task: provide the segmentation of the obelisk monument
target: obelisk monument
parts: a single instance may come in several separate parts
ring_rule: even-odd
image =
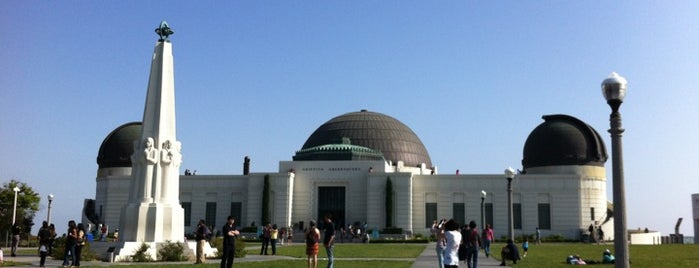
[[[132,242],[141,243],[155,243],[168,241],[175,242],[184,242],[184,212],[179,200],[179,169],[181,161],[181,144],[176,137],[175,95],[174,86],[174,73],[172,47],[168,37],[174,33],[164,20],[155,31],[160,37],[155,46],[151,66],[140,139],[134,143],[134,152],[132,156],[132,175],[130,192],[128,204],[122,209],[120,239],[127,244]],[[124,244],[124,249],[132,247]]]

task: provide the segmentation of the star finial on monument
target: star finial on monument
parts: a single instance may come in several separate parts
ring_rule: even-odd
[[[163,41],[169,42],[168,38],[170,34],[171,35],[175,33],[174,32],[169,26],[167,22],[163,20],[160,24],[158,28],[155,29],[155,32],[161,37],[158,41],[162,42]]]

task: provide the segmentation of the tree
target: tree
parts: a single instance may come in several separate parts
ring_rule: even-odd
[[[14,207],[14,200],[15,192],[12,190],[17,186],[20,190],[17,194],[16,222],[20,224],[22,228],[22,238],[29,232],[34,224],[33,221],[35,215],[39,208],[40,198],[39,194],[35,192],[32,188],[25,183],[14,180],[11,181],[4,184],[0,190],[0,230],[5,234],[11,230],[12,222],[12,218]]]
[[[269,213],[270,209],[269,206],[270,196],[269,181],[270,177],[268,173],[264,177],[263,193],[262,202],[262,224],[263,226],[269,223],[270,223],[270,217]]]
[[[385,205],[386,223],[386,227],[392,227],[393,225],[393,189],[392,182],[390,178],[390,176],[387,177],[385,192]]]

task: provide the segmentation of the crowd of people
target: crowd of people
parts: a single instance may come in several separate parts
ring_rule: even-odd
[[[438,268],[449,268],[458,267],[460,261],[464,261],[468,268],[477,268],[479,250],[483,248],[484,254],[488,259],[492,254],[490,246],[495,240],[492,227],[487,223],[480,233],[474,220],[467,225],[460,226],[454,219],[447,220],[434,220],[431,229],[432,236],[436,241],[436,248]],[[506,266],[509,261],[515,264],[527,256],[529,249],[529,238],[524,237],[521,247],[523,251],[521,255],[518,247],[513,239],[508,239],[505,246],[501,248],[500,255],[501,261],[500,266]],[[571,255],[566,258],[567,264],[584,265],[589,263],[598,264],[613,264],[615,260],[614,256],[607,248],[603,253],[601,261],[593,260],[584,260],[578,255]],[[537,226],[534,237],[536,245],[541,243],[541,232]]]

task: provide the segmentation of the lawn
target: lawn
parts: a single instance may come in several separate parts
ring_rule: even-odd
[[[601,261],[603,250],[608,249],[614,251],[613,244],[603,245],[597,245],[578,243],[545,243],[540,245],[534,245],[530,244],[529,252],[526,258],[514,265],[510,262],[507,264],[513,267],[527,268],[530,267],[571,267],[565,262],[567,255],[579,255],[586,260],[590,260]],[[674,244],[670,245],[631,245],[629,249],[629,254],[632,267],[636,268],[653,267],[651,268],[666,267],[699,267],[699,245],[691,244]],[[496,258],[500,260],[499,251],[505,244],[495,244],[491,247],[492,252],[497,252]],[[604,267],[614,267],[611,265],[600,265]]]
[[[421,254],[425,248],[426,244],[335,244],[334,256],[337,258],[415,258]],[[305,248],[305,244],[295,244],[292,246],[287,246],[277,247],[277,255],[301,258],[306,258]],[[249,245],[246,249],[246,253],[250,255],[260,254],[260,245],[253,246]],[[326,256],[324,247],[320,244],[319,255],[319,259]],[[271,246],[267,251],[271,255]]]

